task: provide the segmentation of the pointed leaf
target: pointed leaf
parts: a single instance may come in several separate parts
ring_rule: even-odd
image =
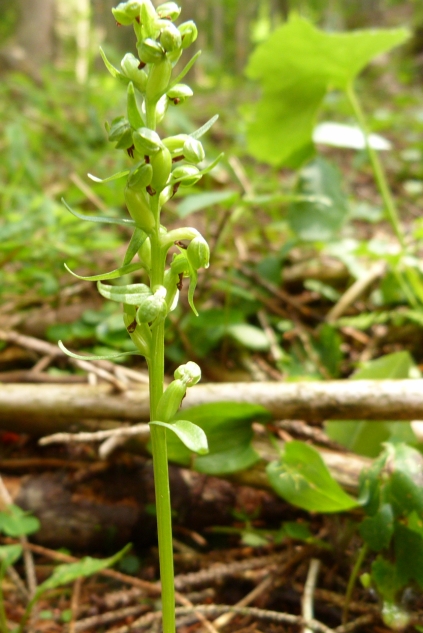
[[[298,441],[293,441],[286,444],[284,454],[279,462],[271,462],[266,469],[271,485],[278,494],[289,502],[308,511],[328,512],[335,512],[344,511],[357,506],[357,501],[344,492],[331,475],[319,453],[313,447]]]
[[[167,92],[169,91],[175,86],[179,83],[180,83],[183,78],[189,71],[196,61],[201,54],[201,50],[199,50],[188,62],[186,65],[175,79],[171,82],[166,90]]]
[[[212,126],[217,120],[220,116],[216,114],[208,121],[202,126],[195,131],[190,134],[189,136],[194,137],[192,138],[198,139],[202,137]]]
[[[120,179],[128,175],[130,173],[129,169],[124,171],[115,173],[111,176],[104,179],[101,179],[89,173],[87,175],[91,180],[97,183],[103,183],[110,182],[115,180]]]
[[[70,213],[79,219],[92,222],[99,223],[104,223],[120,225],[122,226],[135,225],[134,220],[130,219],[113,218],[105,216],[93,216],[79,213],[73,210],[66,202],[62,197],[61,201]]]
[[[75,359],[80,360],[88,361],[107,360],[111,360],[119,358],[123,356],[138,355],[140,354],[136,351],[126,352],[122,352],[117,354],[107,355],[79,355],[72,352],[68,350],[60,340],[58,342],[58,347],[68,356]]]
[[[123,264],[128,265],[131,261],[147,238],[147,234],[140,228],[136,227],[133,233],[124,258]]]
[[[200,427],[187,420],[178,420],[171,423],[156,421],[149,422],[151,424],[164,427],[173,432],[190,451],[195,452],[201,455],[204,455],[208,453],[208,446],[206,434],[204,432]]]
[[[196,287],[198,280],[198,275],[197,271],[190,266],[190,276],[189,280],[188,299],[189,304],[196,317],[198,316],[198,312],[195,307],[194,302],[194,295]]]
[[[132,546],[129,544],[119,552],[113,556],[105,559],[95,559],[90,557],[86,557],[75,563],[58,565],[54,570],[51,576],[37,588],[36,595],[39,596],[47,590],[53,589],[66,584],[73,582],[79,578],[90,576],[112,566],[122,558],[129,550]]]
[[[139,263],[132,264],[128,264],[107,273],[91,276],[81,276],[74,273],[65,263],[64,265],[68,272],[72,274],[75,277],[82,280],[91,281],[107,280],[112,279],[119,278],[127,274],[143,268],[143,266]]]

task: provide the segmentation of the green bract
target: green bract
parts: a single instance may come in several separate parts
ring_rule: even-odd
[[[157,42],[150,38],[148,38],[142,42],[137,48],[139,55],[141,61],[146,64],[155,64],[159,62],[164,59],[165,52],[162,46]]]
[[[168,23],[161,32],[160,38],[160,42],[166,52],[172,52],[181,49],[182,38],[180,32],[172,23]]]

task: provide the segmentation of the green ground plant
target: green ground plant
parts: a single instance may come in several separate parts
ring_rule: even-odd
[[[98,290],[103,297],[122,304],[124,324],[138,352],[145,357],[149,368],[151,446],[153,457],[163,611],[163,632],[175,632],[175,604],[170,497],[168,472],[167,433],[172,432],[189,450],[203,455],[209,451],[204,430],[190,421],[175,417],[188,387],[195,385],[201,378],[200,367],[192,362],[181,365],[174,371],[174,380],[164,391],[164,324],[167,316],[176,306],[184,278],[189,278],[188,301],[195,315],[194,295],[199,269],[209,267],[209,246],[198,230],[188,227],[168,231],[161,223],[161,210],[180,188],[192,186],[214,167],[220,157],[206,166],[204,149],[200,139],[216,121],[215,116],[192,134],[183,133],[161,138],[156,129],[169,107],[178,105],[194,94],[189,86],[181,82],[196,60],[198,53],[176,74],[172,72],[184,52],[197,38],[197,27],[191,20],[174,26],[182,10],[175,2],[167,2],[155,8],[149,0],[129,0],[112,10],[118,25],[133,26],[137,40],[137,57],[128,52],[121,61],[121,70],[116,69],[101,50],[104,62],[111,75],[127,89],[126,116],[117,117],[106,127],[109,140],[126,153],[131,161],[131,168],[102,179],[91,175],[92,181],[105,183],[125,178],[124,196],[130,219],[113,219],[114,224],[132,227],[133,232],[122,266],[109,273],[77,278],[98,282]],[[102,283],[141,270],[148,276],[149,284],[112,285]],[[68,209],[78,217],[93,222],[112,222],[110,218],[85,216]],[[170,266],[166,269],[167,255],[174,247]]]

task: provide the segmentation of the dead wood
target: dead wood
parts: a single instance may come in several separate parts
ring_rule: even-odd
[[[151,461],[136,458],[115,463],[104,464],[101,469],[89,469],[89,465],[79,472],[63,470],[20,477],[3,477],[4,482],[12,494],[14,502],[24,509],[33,512],[41,521],[41,529],[32,538],[35,542],[51,547],[67,547],[75,551],[88,550],[101,550],[106,551],[131,541],[141,547],[156,542],[156,520],[149,510],[154,502],[154,481]],[[214,477],[210,477],[185,469],[170,465],[170,480],[176,539],[179,531],[187,527],[191,530],[199,530],[212,525],[227,525],[232,523],[234,510],[256,516],[258,520],[273,523],[280,521],[292,512],[285,502],[267,491],[239,485]]]
[[[268,409],[276,419],[293,419],[317,422],[329,419],[406,420],[423,419],[423,380],[388,380],[380,381],[343,381],[282,383],[271,382],[251,383],[212,383],[199,385],[189,390],[183,404],[183,408],[220,401],[260,404]],[[135,422],[149,420],[148,385],[139,384],[136,389],[128,389],[122,393],[116,393],[111,384],[87,385],[71,384],[67,385],[49,384],[11,384],[2,384],[0,391],[0,428],[39,436],[61,431],[84,428],[84,420]]]

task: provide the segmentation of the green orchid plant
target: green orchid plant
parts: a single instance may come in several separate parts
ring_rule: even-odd
[[[189,86],[181,82],[200,54],[196,53],[174,78],[173,71],[182,54],[197,38],[197,27],[192,20],[175,25],[182,9],[174,2],[167,2],[155,8],[150,0],[129,0],[111,9],[118,25],[133,26],[137,40],[137,57],[129,52],[123,57],[120,71],[100,51],[108,72],[127,88],[127,112],[106,125],[109,140],[115,144],[115,148],[126,152],[131,162],[129,169],[102,180],[89,174],[96,183],[126,178],[124,196],[130,218],[120,219],[85,216],[68,209],[80,218],[95,222],[106,221],[132,227],[133,233],[121,267],[109,273],[80,278],[97,282],[101,296],[123,304],[123,317],[126,328],[139,353],[145,357],[148,365],[150,390],[150,424],[155,483],[160,567],[163,609],[163,632],[175,632],[173,553],[166,434],[171,430],[192,451],[201,454],[208,453],[207,439],[203,430],[191,422],[174,419],[187,389],[200,381],[201,370],[194,362],[187,362],[175,371],[173,382],[164,390],[164,326],[166,317],[176,306],[184,278],[189,278],[188,300],[193,312],[197,314],[193,299],[199,269],[208,267],[210,251],[207,242],[195,228],[186,227],[168,231],[161,223],[161,210],[180,187],[191,187],[215,166],[221,156],[209,164],[205,164],[205,152],[200,139],[216,121],[217,115],[194,132],[161,138],[156,128],[164,117],[169,106],[180,104],[193,94]],[[139,270],[143,270],[150,282],[116,286],[102,283]],[[169,250],[175,247],[176,252],[169,258]],[[58,343],[71,356],[80,357],[70,352]]]

